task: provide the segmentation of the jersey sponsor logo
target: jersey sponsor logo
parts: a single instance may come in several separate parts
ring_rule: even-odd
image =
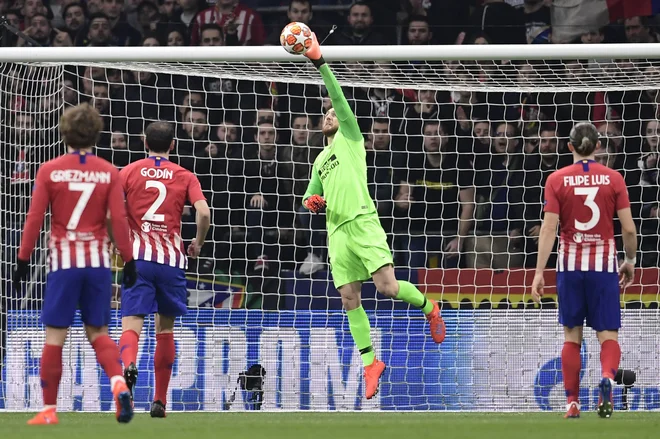
[[[336,154],[332,154],[329,158],[321,167],[318,172],[321,180],[322,181],[326,179],[330,172],[338,166],[340,165],[337,159]]]
[[[148,233],[150,232],[152,228],[151,223],[147,222],[143,222],[141,225],[141,230],[146,233]]]
[[[565,187],[580,186],[589,186],[610,185],[610,178],[608,175],[597,174],[593,175],[581,175],[563,176],[563,184]]]
[[[602,236],[599,234],[590,234],[586,233],[576,232],[573,236],[573,238],[574,242],[579,244],[582,243],[597,243],[602,241]]]
[[[147,233],[153,232],[162,233],[167,233],[168,229],[167,225],[163,224],[154,223],[148,222],[142,222],[140,226],[142,232]]]
[[[174,178],[172,170],[165,169],[147,168],[142,168],[140,171],[141,176],[150,178],[159,179],[172,179]]]
[[[111,181],[111,173],[102,171],[90,171],[74,170],[68,169],[70,170],[55,170],[51,172],[50,177],[51,181],[55,183],[66,182],[85,182],[92,183],[109,184]]]

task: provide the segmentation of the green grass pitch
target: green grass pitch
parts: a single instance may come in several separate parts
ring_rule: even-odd
[[[660,413],[615,413],[611,419],[599,419],[596,413],[583,413],[580,419],[565,420],[560,413],[488,414],[464,413],[394,413],[388,412],[366,413],[172,413],[165,419],[152,419],[146,414],[138,414],[130,424],[120,426],[111,414],[66,413],[59,415],[60,424],[55,426],[30,426],[24,425],[32,414],[0,413],[0,438],[89,439],[243,439],[308,439],[420,439],[424,438],[445,439],[455,438],[504,439],[571,439],[612,439],[623,438],[640,439],[660,437]]]

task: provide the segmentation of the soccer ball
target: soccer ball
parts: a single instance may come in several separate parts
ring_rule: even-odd
[[[305,24],[301,22],[292,22],[285,26],[281,33],[280,40],[282,46],[288,53],[299,55],[304,54],[311,46],[313,41],[312,38],[312,33],[309,27]]]

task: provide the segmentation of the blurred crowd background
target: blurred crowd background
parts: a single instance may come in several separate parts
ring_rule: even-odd
[[[660,94],[655,90],[487,93],[346,87],[346,92],[366,139],[369,186],[399,266],[509,269],[534,266],[543,205],[542,190],[548,174],[572,161],[565,142],[575,121],[593,121],[603,138],[596,160],[622,172],[627,182],[641,236],[639,259],[645,267],[658,267],[658,155]],[[102,113],[106,125],[96,153],[120,167],[145,156],[141,133],[153,120],[167,120],[176,125],[177,140],[172,159],[197,174],[213,209],[213,227],[199,263],[190,264],[192,273],[238,273],[252,279],[269,279],[276,283],[256,288],[277,290],[282,269],[311,277],[328,269],[323,215],[311,215],[300,207],[314,160],[324,145],[319,122],[330,105],[326,90],[321,86],[217,78],[88,67],[66,67],[63,76],[55,68],[5,64],[0,72],[2,135],[3,278],[7,280],[29,202],[33,176],[40,163],[62,152],[57,133],[57,120],[64,107],[88,101]],[[307,22],[325,44],[344,45],[511,44],[558,44],[657,43],[657,17],[639,1],[615,11],[607,9],[607,3],[535,0],[385,0],[358,2],[335,0],[217,0],[216,5],[202,0],[0,0],[0,12],[10,24],[44,46],[169,46],[278,45],[281,28],[290,21]],[[594,60],[564,60],[551,65],[559,73],[578,78],[589,70]],[[517,62],[510,65],[520,83],[531,84],[539,74],[538,63]],[[3,29],[2,46],[28,46],[25,40]],[[183,238],[194,237],[194,212],[185,210]],[[610,60],[623,66],[627,60]]]

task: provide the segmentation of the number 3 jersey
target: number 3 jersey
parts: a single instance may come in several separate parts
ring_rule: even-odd
[[[50,272],[54,272],[59,270],[75,268],[110,268],[111,262],[106,221],[108,211],[110,211],[116,243],[121,255],[131,256],[130,240],[118,170],[108,162],[91,154],[79,153],[70,153],[42,164],[37,173],[29,212],[27,217],[18,257],[22,260],[29,260],[35,243],[39,235],[47,209],[51,207],[49,247]]]
[[[572,165],[567,166],[551,174],[546,182],[544,211],[559,215],[561,233],[558,251],[558,271],[580,271],[617,272],[617,254],[614,236],[614,218],[617,211],[631,206],[623,177],[616,171],[590,160],[582,160]]]
[[[135,259],[154,262],[183,269],[187,268],[187,257],[180,234],[181,220],[186,201],[193,205],[198,201],[205,199],[198,179],[189,171],[161,157],[156,156],[140,160],[127,166],[120,172],[120,176],[125,196],[133,249],[133,255]]]

